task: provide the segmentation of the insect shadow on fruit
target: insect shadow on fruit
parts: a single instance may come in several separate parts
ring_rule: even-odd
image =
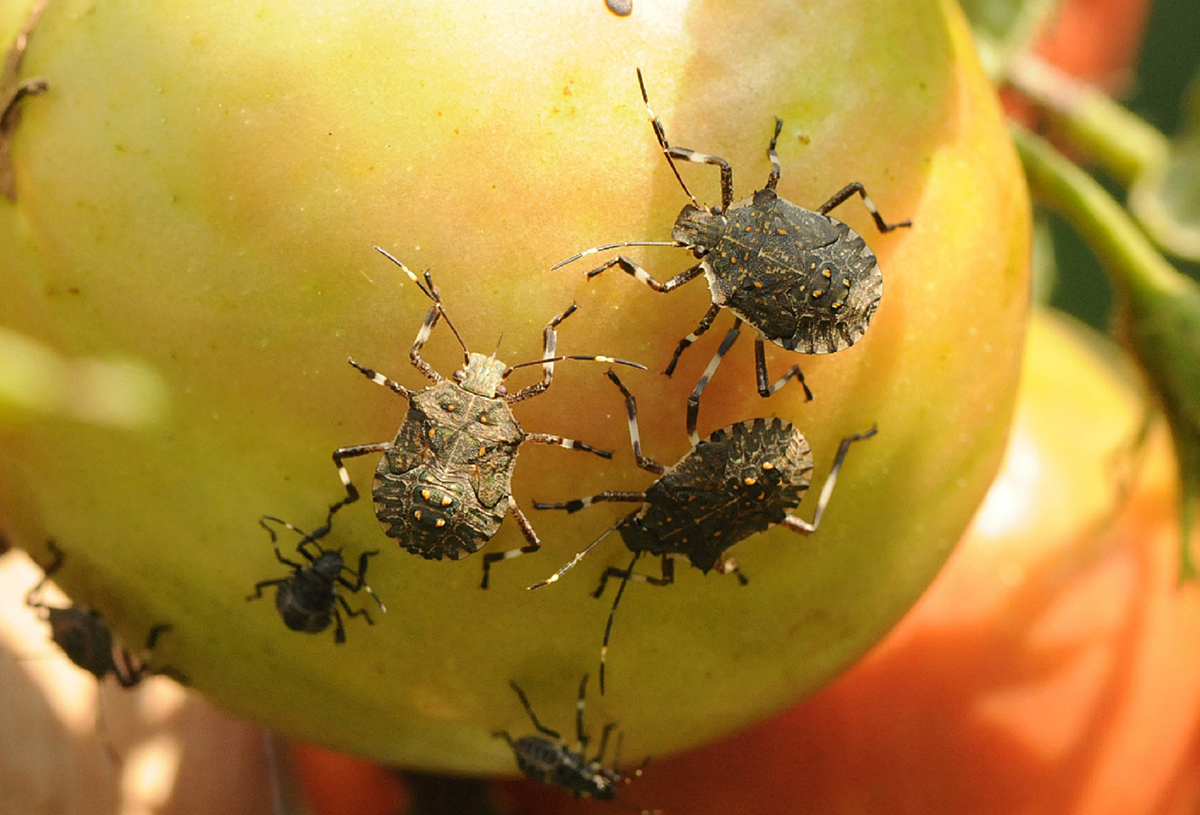
[[[813,460],[807,440],[793,425],[778,418],[748,420],[717,430],[686,453],[675,465],[668,467],[642,454],[635,398],[611,369],[607,374],[624,396],[632,447],[638,466],[659,477],[644,491],[610,491],[562,503],[534,503],[535,509],[575,512],[599,502],[637,502],[643,506],[618,521],[549,578],[528,588],[537,589],[557,581],[615,529],[634,555],[627,568],[607,567],[593,596],[601,597],[611,576],[621,578],[606,625],[601,651],[600,688],[604,694],[606,657],[615,613],[628,581],[634,580],[664,587],[674,582],[674,558],[681,555],[702,572],[734,573],[744,586],[748,581],[726,552],[736,543],[778,524],[804,536],[816,531],[827,506],[850,445],[876,435],[876,428],[843,439],[822,488],[812,523],[787,513],[799,505],[809,486]],[[633,572],[638,559],[645,553],[661,556],[660,577]]]
[[[87,671],[100,680],[111,674],[122,687],[131,688],[137,685],[150,673],[163,673],[185,683],[187,678],[173,669],[163,668],[156,671],[118,645],[104,615],[92,606],[77,604],[64,607],[49,605],[41,597],[45,585],[62,567],[64,555],[54,540],[46,543],[53,559],[43,571],[43,577],[25,596],[26,605],[36,610],[41,618],[49,622],[52,639],[75,665]],[[154,625],[149,631],[145,646],[147,651],[154,649],[161,634],[173,628],[166,623]]]
[[[311,533],[306,533],[289,523],[273,516],[263,516],[258,523],[269,533],[277,561],[294,569],[289,577],[260,581],[255,586],[255,593],[246,597],[247,601],[261,599],[263,588],[276,585],[276,606],[286,626],[291,630],[314,634],[327,630],[331,623],[335,623],[335,643],[342,644],[346,638],[341,611],[350,617],[363,617],[369,625],[375,623],[365,609],[352,610],[338,588],[354,593],[365,590],[379,606],[380,610],[386,612],[385,605],[365,581],[368,562],[378,551],[365,552],[360,555],[357,572],[346,566],[340,550],[324,549],[318,541],[329,533],[333,512],[332,508],[324,525]],[[277,534],[267,521],[279,524],[302,537],[295,550],[307,561],[308,565],[286,559],[280,551]]]
[[[470,352],[445,313],[441,297],[428,271],[424,273],[425,285],[401,262],[379,247],[375,249],[402,270],[433,303],[409,353],[412,364],[434,384],[417,392],[350,359],[349,363],[371,380],[407,399],[409,410],[393,441],[339,448],[332,457],[348,496],[332,508],[332,512],[360,497],[343,463],[344,459],[382,452],[373,483],[374,511],[389,538],[410,552],[431,560],[459,559],[477,551],[495,535],[506,514],[513,515],[527,543],[524,547],[484,555],[481,588],[488,588],[491,563],[538,551],[541,542],[511,494],[511,479],[519,446],[527,442],[557,446],[610,458],[613,454],[563,436],[524,432],[513,415],[510,405],[544,393],[551,385],[556,360],[598,361],[646,369],[639,364],[606,356],[557,355],[557,326],[578,309],[574,303],[545,326],[543,358],[509,367],[494,356]],[[464,366],[448,381],[420,357],[420,352],[440,318],[445,320],[464,352]],[[510,394],[502,383],[517,368],[541,364],[544,373],[541,380]]]
[[[597,751],[591,759],[587,758],[589,739],[584,726],[585,697],[588,676],[585,672],[581,680],[576,707],[576,726],[577,748],[573,751],[560,733],[545,726],[540,722],[523,690],[513,681],[509,682],[539,735],[527,735],[515,739],[506,731],[497,731],[493,737],[504,739],[512,750],[520,770],[530,779],[565,789],[577,798],[584,797],[613,801],[642,815],[659,815],[660,810],[641,809],[616,798],[617,789],[641,775],[645,765],[628,774],[619,771],[621,738],[618,733],[612,766],[603,766],[610,737],[616,726],[615,721],[604,725]]]
[[[586,273],[589,280],[615,265],[657,292],[667,293],[703,274],[708,282],[713,302],[695,330],[680,341],[664,373],[672,375],[683,351],[709,329],[723,307],[733,311],[735,320],[687,401],[687,431],[692,444],[700,442],[696,430],[700,397],[723,358],[739,336],[743,322],[755,329],[756,386],[760,395],[767,398],[794,378],[803,386],[808,400],[814,398],[797,363],[772,384],[767,371],[764,340],[802,354],[827,354],[847,349],[864,335],[880,301],[883,281],[875,254],[855,231],[827,213],[857,194],[883,234],[912,222],[886,223],[860,182],[849,183],[813,212],[780,197],[775,190],[782,171],[775,149],[783,124],[777,117],[767,153],[771,169],[766,185],[749,199],[734,204],[732,170],[725,159],[668,144],[663,126],[651,108],[640,68],[637,79],[655,136],[677,180],[690,200],[675,220],[671,241],[625,241],[588,249],[554,265],[553,270],[595,253],[628,246],[663,246],[687,249],[700,262],[662,283],[631,259],[621,254]],[[720,168],[722,197],[720,206],[702,207],[684,183],[674,160],[711,164]]]

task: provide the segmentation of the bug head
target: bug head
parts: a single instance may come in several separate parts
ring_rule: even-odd
[[[313,563],[312,568],[314,572],[332,582],[341,574],[344,564],[344,560],[340,552],[333,550],[323,550]]]
[[[727,227],[727,219],[721,212],[688,204],[682,209],[675,222],[672,233],[673,239],[679,244],[691,247],[697,258],[702,257],[719,242]]]
[[[483,397],[492,398],[505,395],[506,390],[502,382],[509,368],[505,363],[496,359],[495,354],[487,355],[472,352],[467,354],[467,361],[465,367],[454,374],[454,378],[464,390]]]

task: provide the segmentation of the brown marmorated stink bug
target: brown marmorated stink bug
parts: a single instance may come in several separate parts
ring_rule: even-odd
[[[393,441],[339,448],[332,456],[348,495],[333,510],[358,499],[359,494],[342,462],[346,458],[382,452],[373,484],[374,512],[389,537],[406,550],[430,560],[458,559],[477,551],[494,536],[507,512],[514,516],[526,540],[526,547],[484,555],[481,587],[487,588],[491,563],[539,550],[538,535],[511,495],[511,477],[519,445],[530,442],[591,452],[609,459],[613,454],[558,435],[523,432],[509,406],[545,392],[551,384],[555,360],[597,360],[646,369],[635,363],[604,356],[556,355],[556,327],[578,308],[575,303],[545,326],[543,358],[511,367],[491,356],[470,352],[445,313],[441,298],[427,271],[424,284],[402,263],[380,248],[375,248],[403,271],[433,303],[410,351],[411,363],[435,384],[416,392],[350,359],[349,363],[373,381],[408,399],[410,409]],[[447,381],[419,356],[438,319],[444,319],[464,351],[464,366]],[[516,368],[542,364],[543,379],[510,395],[502,383]]]
[[[103,614],[90,606],[79,604],[63,607],[49,605],[40,598],[45,583],[62,567],[63,553],[52,539],[47,545],[54,559],[44,570],[43,578],[26,594],[25,603],[36,610],[51,626],[51,637],[73,663],[101,680],[111,673],[122,687],[129,688],[138,685],[151,670],[146,664],[138,661],[125,649],[117,646],[112,632]],[[151,627],[146,644],[146,650],[153,650],[160,635],[172,628],[170,624],[159,624]],[[186,679],[176,671],[166,669],[162,671],[181,681]]]
[[[846,349],[863,337],[882,297],[882,278],[875,255],[860,235],[827,213],[858,193],[881,234],[912,223],[886,224],[860,182],[848,184],[813,212],[780,197],[775,190],[782,171],[775,149],[783,122],[777,118],[767,153],[772,168],[765,187],[743,202],[733,203],[732,169],[725,159],[668,144],[663,126],[650,107],[640,68],[636,74],[656,138],[673,172],[691,203],[683,207],[673,227],[673,241],[628,241],[591,248],[555,265],[554,270],[590,254],[628,246],[664,246],[689,249],[699,263],[661,283],[628,257],[619,255],[587,273],[589,279],[616,265],[658,293],[667,293],[703,274],[708,282],[713,303],[695,330],[680,341],[664,373],[671,376],[683,351],[709,329],[722,308],[731,309],[736,319],[687,401],[687,430],[693,444],[700,442],[696,430],[700,396],[746,322],[756,330],[755,346],[757,391],[767,398],[793,378],[799,380],[809,400],[813,396],[797,364],[771,385],[765,360],[764,339],[791,351],[807,354],[828,354]],[[702,207],[685,184],[673,160],[678,159],[720,167],[722,198],[720,206]]]
[[[601,597],[610,577],[622,578],[607,621],[601,653],[600,686],[604,693],[605,661],[615,612],[629,579],[664,587],[674,582],[674,556],[684,556],[702,572],[735,573],[742,584],[748,583],[734,559],[724,555],[736,543],[777,524],[804,536],[817,531],[851,443],[875,436],[876,428],[843,439],[823,486],[811,523],[787,513],[800,503],[809,486],[813,460],[807,440],[793,425],[778,418],[747,420],[715,431],[685,454],[674,466],[667,467],[642,455],[634,396],[610,369],[608,374],[625,398],[630,437],[638,466],[660,477],[644,491],[611,491],[563,503],[534,503],[535,509],[561,509],[572,513],[598,502],[637,502],[642,506],[616,523],[549,578],[529,587],[535,589],[555,582],[615,529],[634,554],[627,568],[608,567],[592,596]],[[635,562],[645,553],[661,556],[661,577],[634,573]]]
[[[640,768],[632,773],[619,771],[620,735],[611,768],[603,764],[610,736],[616,725],[612,721],[604,726],[596,755],[589,760],[586,755],[589,739],[584,728],[584,709],[588,674],[581,679],[576,709],[576,732],[578,747],[573,751],[559,733],[541,724],[532,708],[524,691],[514,682],[509,683],[539,734],[514,738],[505,730],[492,734],[497,738],[503,738],[512,750],[520,770],[530,779],[565,789],[577,798],[586,797],[617,802],[644,815],[656,815],[661,811],[638,809],[616,798],[617,786],[627,784],[643,773]]]
[[[342,617],[337,605],[350,617],[362,616],[369,625],[375,623],[365,609],[352,610],[339,590],[339,586],[352,594],[365,589],[374,599],[382,611],[386,612],[383,602],[365,581],[369,557],[377,555],[378,551],[364,552],[360,555],[357,572],[346,566],[341,551],[323,548],[318,541],[330,532],[331,509],[325,525],[308,534],[287,522],[273,516],[264,516],[258,521],[270,536],[276,559],[294,571],[287,577],[259,581],[255,586],[255,593],[246,597],[247,601],[260,599],[264,587],[276,586],[276,607],[287,627],[292,630],[315,634],[327,630],[331,623],[335,623],[335,643],[342,644],[346,639]],[[295,550],[310,563],[306,565],[285,558],[280,551],[276,532],[266,521],[279,524],[302,536]],[[353,582],[343,574],[352,575]],[[315,547],[316,553],[310,552],[310,547]]]

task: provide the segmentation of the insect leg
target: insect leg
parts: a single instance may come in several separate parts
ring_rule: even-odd
[[[338,595],[336,599],[349,617],[363,617],[369,625],[374,625],[374,621],[369,614],[366,609],[359,609],[355,610],[351,609],[344,597]],[[339,618],[339,624],[341,622]]]
[[[602,764],[604,756],[607,751],[607,747],[612,733],[616,727],[616,722],[609,722],[603,727],[599,746],[595,755],[592,761]],[[618,748],[614,756],[614,763],[613,768],[616,769],[620,751],[619,747],[620,739],[618,737]]]
[[[337,579],[339,583],[349,590],[356,593],[365,589],[371,595],[382,611],[386,612],[386,608],[379,597],[375,593],[371,587],[365,583],[365,576],[369,557],[379,554],[378,550],[361,553],[357,573],[347,567],[343,567],[343,571],[348,571],[355,575],[356,579],[354,583],[339,575]]]
[[[149,667],[143,663],[138,663],[127,650],[120,648],[116,650],[117,657],[113,659],[113,673],[118,683],[122,688],[131,688],[139,684],[150,671]]]
[[[813,521],[809,523],[800,518],[788,514],[781,523],[786,527],[800,534],[807,535],[816,531],[836,483],[838,475],[851,444],[875,436],[878,428],[872,427],[869,431],[844,438],[841,442],[830,472],[823,485],[814,516]]]
[[[352,446],[336,449],[332,455],[333,460],[338,470],[339,476],[347,492],[347,497],[330,508],[329,516],[345,505],[358,500],[359,494],[343,464],[343,459],[384,452],[391,448],[392,442],[382,442],[373,444]]]
[[[768,147],[768,158],[772,168],[766,186],[769,189],[775,189],[781,175],[781,166],[776,151],[777,141],[781,131],[782,125],[782,120],[776,117],[775,122],[775,128]]]
[[[712,323],[723,307],[714,303],[706,313],[695,330],[680,341],[664,373],[667,377],[672,375],[679,359],[684,350],[693,343],[710,328]]]
[[[431,365],[420,357],[420,352],[427,341],[442,312],[440,302],[436,302],[427,315],[415,339],[410,352],[410,361],[422,374],[435,383],[444,382],[443,377],[434,370]]]
[[[734,573],[741,585],[748,585],[748,580],[741,571],[735,558],[729,558],[716,564],[714,568],[717,573],[722,574]]]
[[[577,310],[578,304],[573,302],[566,310],[551,320],[544,329],[544,341],[543,360],[551,360],[556,356],[557,342],[556,327]],[[508,401],[515,402],[537,395],[545,391],[551,384],[554,368],[554,361],[543,362],[543,377],[541,381],[522,389],[510,397]]]
[[[590,452],[607,459],[612,459],[613,453],[609,451],[601,450],[575,440],[551,434],[530,433],[525,436],[524,442],[529,442],[563,447],[563,448]]]
[[[159,637],[164,633],[171,630],[174,627],[168,623],[161,623],[153,626],[149,631],[146,646],[147,650],[153,650],[156,646]]]
[[[510,680],[510,685],[517,695],[523,707],[537,731],[554,739],[561,741],[562,737],[560,733],[541,724],[531,706],[524,691],[513,681]]]
[[[736,318],[734,325],[726,335],[722,342],[687,401],[687,432],[693,446],[698,445],[700,440],[696,430],[700,397],[724,356],[732,346],[739,336],[742,323],[741,318]]]
[[[853,182],[846,186],[817,209],[819,213],[826,214],[833,209],[857,193],[861,196],[864,205],[873,218],[879,232],[885,233],[901,227],[911,227],[911,221],[907,220],[893,224],[887,224],[878,212],[874,203],[868,195],[860,182]]]
[[[346,639],[344,626],[340,611],[337,607],[333,607],[332,612],[335,623],[335,644],[344,644]]]
[[[587,273],[588,280],[614,266],[618,266],[627,273],[659,293],[667,293],[699,276],[703,271],[703,264],[697,264],[662,283],[653,278],[648,272],[634,261],[623,255],[619,255]]]
[[[765,398],[776,392],[792,379],[797,379],[803,388],[808,401],[813,400],[813,394],[805,381],[804,377],[799,365],[795,364],[778,380],[773,384],[769,384],[763,335],[759,332],[755,340],[756,373],[758,393]]]
[[[592,496],[561,503],[550,503],[534,502],[534,508],[540,510],[561,509],[572,513],[598,502],[645,502],[645,492],[623,491],[607,491]]]
[[[633,559],[625,570],[609,567],[602,576],[601,581],[593,596],[598,598],[602,594],[609,576],[620,576],[622,580],[614,599],[607,622],[601,649],[600,672],[600,688],[602,696],[605,692],[606,659],[615,613],[628,582],[632,579],[660,586],[670,585],[674,579],[673,560],[665,553],[661,559],[662,577],[655,578],[633,572],[634,566],[643,552],[639,551],[634,554]]]
[[[588,738],[584,729],[584,717],[586,686],[588,679],[588,674],[586,673],[582,676],[576,707],[576,724],[578,747],[578,751],[580,755],[585,755],[588,742]]]
[[[510,495],[508,508],[516,520],[527,542],[526,546],[497,553],[485,553],[483,561],[483,574],[480,588],[488,589],[490,567],[493,562],[517,557],[521,555],[538,551],[541,545],[536,533],[531,524],[518,506],[514,498]]]
[[[640,433],[637,421],[637,413],[636,400],[630,391],[624,386],[615,373],[610,369],[607,373],[610,380],[618,387],[625,398],[628,426],[634,455],[639,467],[660,476],[664,472],[665,468],[662,464],[643,455],[640,440]],[[572,510],[568,506],[568,512]]]
[[[25,599],[26,605],[35,608],[46,608],[39,595],[45,584],[61,567],[63,560],[63,554],[53,539],[48,539],[47,547],[53,559],[49,565],[43,569],[43,576],[36,585],[27,592]]]
[[[352,358],[348,358],[348,363],[374,382],[393,391],[394,392],[407,398],[411,398],[412,392],[404,386],[397,382],[374,370],[359,364]]]
[[[282,584],[287,582],[292,578],[284,578],[261,581],[255,584],[255,593],[244,598],[248,601],[254,600],[262,598],[262,589],[269,586]]]

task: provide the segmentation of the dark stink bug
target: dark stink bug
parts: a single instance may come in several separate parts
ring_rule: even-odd
[[[25,603],[36,610],[51,626],[51,637],[73,663],[92,674],[100,681],[111,673],[122,687],[129,688],[136,686],[152,671],[146,664],[138,661],[126,650],[117,646],[110,628],[102,613],[92,607],[80,604],[62,607],[48,605],[40,597],[44,585],[62,566],[63,554],[52,539],[47,545],[54,559],[44,570],[43,578],[26,594]],[[152,650],[161,634],[171,629],[170,624],[159,624],[151,627],[146,644],[146,650]]]
[[[627,246],[664,246],[689,249],[700,262],[661,284],[630,258],[621,254],[587,273],[589,279],[616,265],[657,292],[667,293],[703,274],[708,281],[713,303],[695,330],[680,341],[664,373],[671,376],[683,351],[709,329],[722,308],[729,308],[737,318],[687,401],[687,430],[693,444],[700,442],[696,430],[700,397],[724,356],[739,336],[743,321],[755,329],[757,391],[766,398],[792,379],[798,379],[809,399],[813,397],[797,364],[773,384],[769,381],[763,340],[802,354],[828,354],[850,347],[864,335],[882,297],[882,278],[876,257],[859,234],[827,213],[856,194],[860,196],[880,232],[911,226],[911,221],[886,224],[860,182],[848,184],[813,212],[780,197],[775,190],[782,171],[775,148],[783,123],[777,118],[768,149],[771,170],[765,187],[743,202],[733,203],[732,169],[726,160],[668,144],[663,126],[650,107],[640,68],[636,74],[652,127],[668,163],[691,203],[683,207],[673,227],[673,241],[630,241],[603,245],[580,253],[555,265],[554,270],[590,254]],[[714,165],[720,167],[722,198],[720,206],[702,207],[686,186],[675,165],[675,159]]]
[[[634,397],[611,370],[608,374],[625,398],[630,437],[638,466],[660,477],[644,491],[611,491],[563,503],[534,503],[535,509],[562,509],[572,513],[600,501],[638,502],[643,506],[617,522],[548,579],[529,587],[535,589],[556,581],[615,529],[634,555],[627,568],[608,567],[593,595],[601,596],[610,577],[622,578],[607,621],[601,653],[600,686],[604,693],[606,652],[617,607],[629,579],[664,587],[674,582],[674,556],[684,556],[701,572],[735,573],[742,584],[748,583],[734,559],[725,554],[736,543],[777,524],[804,536],[817,531],[851,443],[875,436],[876,428],[843,439],[822,488],[812,523],[787,513],[800,503],[809,486],[814,461],[807,441],[793,425],[778,418],[748,420],[717,430],[686,453],[674,466],[667,467],[642,455]],[[661,557],[661,577],[633,573],[634,566],[643,553]]]
[[[590,760],[586,754],[589,740],[584,727],[585,698],[588,675],[584,674],[580,685],[576,709],[576,731],[578,747],[573,751],[559,733],[541,724],[532,708],[524,691],[514,682],[509,683],[539,734],[514,738],[505,730],[492,734],[497,738],[503,738],[512,749],[520,770],[530,779],[565,789],[577,798],[584,797],[613,801],[646,815],[656,815],[660,811],[640,809],[616,798],[618,787],[627,784],[643,773],[641,768],[629,774],[619,771],[620,735],[611,768],[605,767],[603,762],[610,736],[616,725],[610,722],[603,729],[598,750]]]
[[[540,549],[536,532],[511,495],[511,478],[518,447],[527,442],[559,446],[610,458],[613,454],[558,435],[523,432],[509,406],[545,392],[552,382],[554,362],[565,359],[602,361],[645,369],[642,365],[606,356],[556,355],[556,327],[578,308],[574,303],[544,328],[543,358],[511,367],[491,356],[470,352],[445,313],[439,293],[427,271],[424,285],[405,265],[377,246],[377,250],[402,270],[433,303],[410,351],[411,363],[435,385],[416,392],[350,359],[350,364],[373,381],[408,399],[409,409],[394,441],[340,448],[332,456],[348,495],[334,509],[357,500],[359,494],[342,462],[346,458],[382,452],[373,484],[374,509],[388,536],[409,552],[434,560],[462,558],[477,551],[494,536],[506,514],[512,513],[527,542],[525,547],[484,555],[481,587],[488,588],[490,564]],[[440,318],[445,320],[464,351],[464,366],[447,381],[420,357],[420,352]],[[542,364],[543,379],[510,395],[502,383],[516,368]]]
[[[277,561],[294,569],[289,577],[260,581],[255,586],[255,593],[246,597],[247,601],[261,599],[263,587],[276,586],[276,607],[289,629],[313,634],[325,631],[331,623],[335,623],[335,643],[342,644],[346,640],[339,604],[349,617],[362,616],[368,624],[374,624],[366,609],[352,610],[338,590],[339,586],[352,593],[366,589],[382,610],[387,612],[382,602],[365,581],[368,558],[379,553],[375,551],[361,553],[357,572],[346,566],[340,550],[323,549],[317,541],[330,532],[330,521],[311,534],[307,534],[286,521],[270,516],[263,516],[258,523],[269,533]],[[280,551],[276,532],[266,521],[277,523],[302,536],[296,550],[310,565],[306,565],[286,559]],[[308,550],[315,546],[316,554]],[[352,581],[346,577],[347,573],[353,577]]]

